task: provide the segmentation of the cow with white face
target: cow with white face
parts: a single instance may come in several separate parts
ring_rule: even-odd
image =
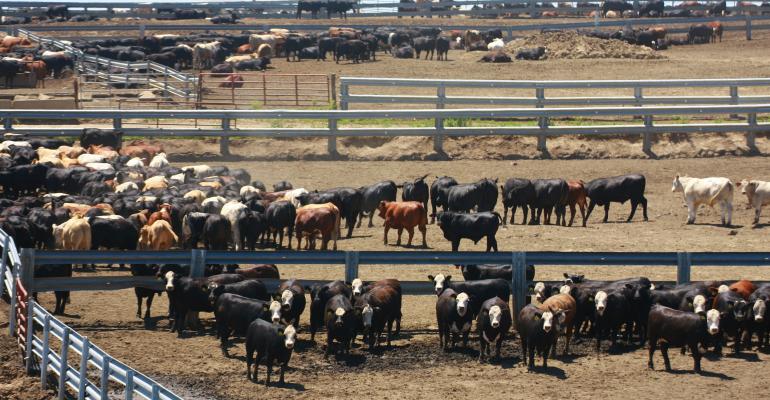
[[[280,285],[277,292],[275,298],[280,304],[282,309],[281,312],[283,321],[288,324],[292,324],[295,328],[299,328],[299,319],[306,306],[305,289],[301,286],[300,282],[294,279],[284,280]]]
[[[473,317],[471,312],[469,312],[469,297],[467,293],[457,293],[452,288],[442,289],[436,304],[436,313],[439,333],[440,345],[443,350],[449,350],[449,345],[451,340],[451,347],[455,348],[458,340],[462,335],[463,346],[467,347],[468,336],[471,328]]]
[[[443,291],[447,288],[449,283],[451,279],[451,275],[437,274],[436,276],[428,275],[428,280],[434,283],[434,291],[437,296],[440,296]]]
[[[701,315],[705,315],[706,313],[706,300],[705,296],[701,295],[696,295],[693,299],[693,309],[694,313]]]
[[[167,271],[164,275],[164,279],[166,283],[165,288],[166,292],[170,292],[174,290],[174,282],[175,272],[171,271]]]
[[[594,329],[596,344],[596,352],[600,353],[601,342],[603,338],[609,336],[611,343],[611,347],[615,347],[617,338],[621,332],[622,326],[627,323],[630,315],[632,315],[632,305],[625,291],[620,290],[606,291],[599,290],[594,297],[595,308]]]
[[[511,314],[507,302],[497,297],[486,300],[482,305],[481,310],[478,316],[476,325],[480,344],[479,362],[481,363],[484,359],[489,357],[490,349],[494,343],[496,348],[495,359],[499,359],[502,343],[510,329],[512,324]]]
[[[327,346],[325,356],[326,357],[333,352],[335,340],[339,345],[335,352],[340,352],[349,353],[352,340],[355,336],[356,326],[355,314],[348,295],[339,294],[330,298],[326,303],[324,315],[327,332]]]
[[[551,351],[551,346],[555,343],[555,339],[560,330],[559,321],[564,311],[542,310],[533,304],[529,304],[520,311],[518,322],[519,334],[521,338],[522,358],[522,362],[526,363],[529,356],[528,369],[534,369],[535,365],[534,360],[536,348],[542,355],[543,359],[543,368],[547,368],[547,359]]]
[[[275,324],[280,322],[281,320],[281,313],[282,309],[281,305],[282,304],[277,301],[274,300],[270,303],[269,308],[270,318],[271,322]]]
[[[752,307],[753,320],[751,326],[752,332],[757,334],[759,341],[759,346],[764,348],[768,343],[768,338],[770,331],[770,307],[768,307],[768,301],[770,301],[770,284],[762,284],[753,292],[749,298],[749,302]]]
[[[291,325],[285,326],[278,324],[272,324],[258,318],[249,325],[246,335],[246,352],[247,374],[249,379],[256,382],[258,377],[258,371],[260,362],[264,361],[267,368],[267,376],[265,380],[265,386],[269,386],[273,363],[277,362],[281,365],[279,383],[285,383],[284,374],[296,343],[296,329]],[[252,375],[251,364],[256,364]],[[253,354],[256,352],[256,360]]]
[[[607,300],[608,296],[606,292],[602,291],[598,291],[594,297],[594,300],[596,312],[599,316],[603,316],[605,310],[607,306]]]
[[[363,282],[361,279],[357,278],[351,282],[352,292],[354,297],[359,296],[363,294]]]
[[[546,284],[543,282],[538,282],[533,286],[533,291],[535,295],[535,298],[538,303],[541,303],[556,293],[559,293],[562,289],[559,287],[554,285]],[[569,286],[567,289],[567,293],[569,293]]]
[[[748,180],[744,179],[736,185],[741,188],[741,193],[747,196],[748,206],[754,208],[755,212],[755,216],[753,222],[755,225],[759,223],[759,219],[761,212],[761,208],[765,205],[770,205],[770,182],[768,182],[757,180]]]
[[[700,346],[704,346],[711,342],[711,338],[721,332],[720,325],[720,312],[714,308],[701,315],[687,311],[677,310],[657,304],[651,307],[648,319],[648,329],[649,351],[648,368],[653,369],[653,357],[656,347],[660,344],[666,370],[670,372],[671,366],[667,351],[669,347],[681,347],[683,355],[685,347],[690,349],[694,360],[694,368],[695,372],[701,372],[701,361]]]

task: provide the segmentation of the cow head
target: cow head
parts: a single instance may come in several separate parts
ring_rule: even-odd
[[[553,313],[549,311],[544,311],[541,316],[542,322],[542,327],[545,332],[550,332],[552,329],[554,324],[553,317]]]
[[[293,325],[287,325],[281,333],[282,333],[284,341],[284,345],[287,349],[291,350],[294,346],[296,341],[296,331]]]
[[[558,293],[561,294],[569,294],[575,297],[573,293],[573,290],[574,288],[568,285],[564,285],[560,287]]]
[[[706,315],[706,298],[702,295],[696,295],[692,300],[692,304],[694,313],[702,315]]]
[[[736,184],[736,186],[741,187],[741,193],[746,195],[749,205],[750,206],[753,201],[754,196],[758,185],[756,181],[752,181],[744,179]]]
[[[270,303],[269,307],[271,322],[273,323],[277,323],[280,321],[281,317],[281,313],[282,307],[280,302],[274,300]]]
[[[489,323],[492,328],[498,328],[500,325],[501,318],[502,314],[502,310],[500,306],[496,305],[493,305],[489,310]]]
[[[748,303],[744,300],[733,300],[727,301],[728,310],[733,316],[737,322],[741,322],[747,318],[750,309]]]
[[[546,298],[546,285],[542,282],[537,282],[534,287],[535,299],[536,297],[537,302],[542,303]]]
[[[672,192],[683,191],[683,185],[680,179],[680,175],[678,174],[677,174],[674,179],[672,183],[672,187],[671,190]]]
[[[209,301],[213,307],[214,303],[215,305],[216,300],[224,291],[224,286],[219,284],[215,282],[213,282],[208,285],[207,289],[209,292]]]
[[[281,293],[280,298],[280,303],[283,310],[283,312],[287,312],[291,310],[292,302],[293,302],[294,294],[291,290],[287,289],[286,289]]]
[[[171,271],[167,271],[164,275],[164,279],[166,282],[165,289],[168,293],[174,291],[175,287],[175,280],[177,277],[175,272]]]
[[[388,205],[389,202],[382,200],[384,201],[380,201],[377,207],[379,217],[381,218],[385,218]]]
[[[598,315],[602,316],[607,306],[607,300],[608,296],[606,292],[600,291],[596,293],[594,299],[595,305],[595,309]]]
[[[339,307],[334,310],[334,325],[337,327],[341,327],[345,324],[343,318],[346,314],[346,310],[341,307]]]
[[[563,283],[568,284],[580,283],[584,281],[585,279],[585,275],[583,274],[577,275],[579,274],[572,274],[564,273],[563,275],[565,279]]]
[[[353,296],[358,296],[363,294],[363,282],[361,279],[357,278],[355,279],[354,279],[351,285],[352,287],[352,292]]]
[[[766,307],[766,303],[764,299],[757,299],[752,306],[752,310],[754,317],[755,322],[762,323],[764,320],[767,308]]]
[[[434,277],[433,275],[428,275],[428,280],[434,283],[434,291],[436,295],[440,295],[449,284],[451,279],[451,275],[438,274]]]
[[[728,286],[723,284],[724,285],[720,285],[717,290],[717,294],[719,294],[730,291],[729,287]]]
[[[365,332],[368,332],[372,325],[373,315],[374,317],[375,308],[371,307],[369,304],[365,304],[360,310],[361,318],[361,322]]]
[[[459,316],[464,317],[467,312],[469,308],[469,298],[468,294],[463,292],[457,295],[455,302],[456,302],[456,309]]]
[[[706,314],[707,329],[710,335],[715,335],[719,333],[719,327],[720,315],[719,311],[715,309],[710,309]]]

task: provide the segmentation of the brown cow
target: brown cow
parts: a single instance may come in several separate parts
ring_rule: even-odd
[[[123,146],[120,150],[120,154],[128,156],[133,158],[134,157],[150,160],[158,154],[164,152],[162,145],[157,145],[149,144],[141,140],[137,140]]]
[[[88,147],[87,153],[99,155],[103,157],[107,160],[112,160],[118,157],[119,153],[112,148],[113,147],[98,145],[92,145]]]
[[[559,311],[564,311],[562,315],[564,320],[557,324],[561,327],[566,327],[566,331],[564,333],[566,342],[565,343],[564,355],[569,354],[569,347],[573,331],[572,321],[576,313],[576,301],[571,295],[562,293],[550,297],[543,302],[539,308],[544,311],[551,311],[555,313]],[[555,357],[557,340],[561,333],[554,336],[554,342],[552,348],[553,357]]]
[[[575,205],[579,206],[582,218],[582,226],[586,228],[586,219],[585,210],[587,206],[587,193],[582,180],[568,180],[568,193],[567,204],[569,205],[571,216],[568,226],[572,226],[576,212]]]
[[[145,226],[140,230],[139,244],[139,248],[145,250],[168,250],[178,242],[178,236],[174,233],[170,223],[164,220],[157,220],[151,225]]]
[[[256,265],[250,268],[241,269],[237,269],[233,272],[240,275],[245,279],[280,279],[280,274],[278,269],[275,264],[264,264],[260,265]]]
[[[9,52],[11,50],[17,46],[30,46],[31,42],[28,39],[19,37],[9,36],[5,36],[0,43],[0,47],[7,48]]]
[[[716,43],[718,37],[720,43],[722,39],[724,29],[722,23],[718,21],[712,21],[706,24],[713,30],[713,33],[711,37],[711,41],[712,43]]]
[[[240,46],[236,49],[237,54],[248,54],[252,52],[253,50],[250,44],[244,44]]]
[[[49,72],[46,65],[44,61],[39,60],[37,61],[30,61],[25,63],[25,69],[31,73],[32,73],[35,78],[36,82],[36,88],[39,83],[42,88],[45,88],[45,79]]]
[[[171,224],[171,219],[170,210],[171,206],[165,203],[160,206],[160,210],[152,213],[149,217],[147,222],[145,225],[149,226],[153,225],[156,221],[160,220],[164,220]]]
[[[743,279],[745,280],[740,280],[736,282],[729,286],[730,290],[735,292],[742,296],[747,301],[752,293],[756,290],[756,287],[751,281]]]
[[[422,203],[413,201],[401,202],[393,202],[381,201],[378,206],[379,216],[385,220],[384,225],[384,244],[388,244],[388,233],[390,229],[398,229],[398,235],[397,246],[401,246],[401,238],[403,230],[406,229],[409,235],[407,246],[411,247],[414,234],[414,227],[417,226],[422,235],[422,246],[427,248],[426,237],[427,213]]]
[[[666,28],[661,26],[656,26],[648,29],[648,32],[650,32],[656,40],[661,40],[666,38],[667,32]]]
[[[295,229],[297,241],[297,249],[300,249],[302,236],[306,234],[308,242],[307,245],[310,249],[315,249],[315,236],[320,233],[322,239],[321,250],[327,250],[329,240],[333,240],[333,250],[337,250],[337,242],[340,223],[340,213],[337,207],[330,203],[326,203],[321,205],[314,205],[301,207],[296,210]]]
[[[235,89],[244,87],[244,79],[242,75],[233,73],[227,76],[218,86],[222,88],[233,88]]]

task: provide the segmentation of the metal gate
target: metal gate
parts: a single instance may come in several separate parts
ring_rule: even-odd
[[[196,109],[251,109],[276,108],[305,108],[332,109],[336,108],[335,75],[311,74],[274,74],[238,72],[229,74],[205,73],[199,74],[196,101]]]

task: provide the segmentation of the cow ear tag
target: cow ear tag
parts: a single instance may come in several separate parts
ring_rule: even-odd
[[[700,317],[702,320],[706,320],[706,316],[704,315],[700,315]]]
[[[540,320],[540,316],[538,315],[537,315],[533,318],[537,321]]]
[[[594,302],[594,298],[589,298],[589,302]]]

